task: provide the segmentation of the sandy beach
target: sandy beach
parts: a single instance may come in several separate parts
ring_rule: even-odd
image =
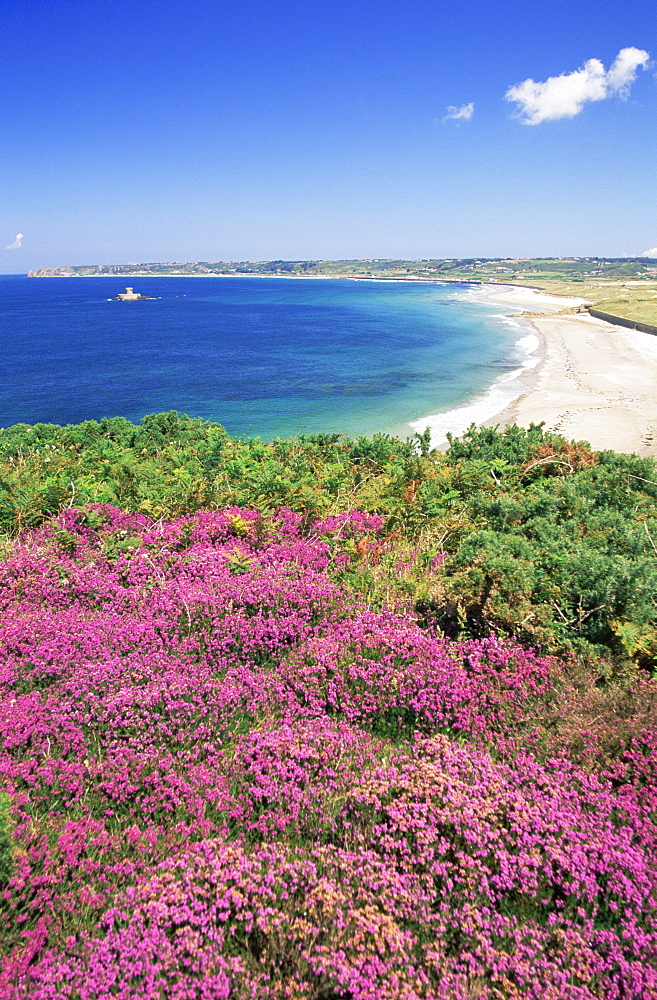
[[[657,455],[657,337],[597,320],[585,313],[558,315],[562,309],[581,305],[581,300],[552,296],[526,289],[507,287],[479,289],[474,293],[489,301],[523,307],[531,316],[518,316],[517,320],[540,337],[534,361],[516,374],[516,398],[493,416],[476,422],[503,426],[514,423],[527,428],[531,423],[544,422],[547,429],[558,431],[568,439],[588,441],[594,449],[610,449],[642,455]],[[414,431],[430,426],[435,445],[444,435],[446,413],[412,421]],[[475,406],[465,406],[451,412],[456,416],[462,410],[464,419]],[[469,426],[469,422],[452,432],[459,434]]]
[[[571,439],[588,441],[594,449],[608,448],[621,452],[635,452],[641,455],[657,454],[657,337],[597,320],[587,314],[533,317],[531,323],[543,338],[544,358],[535,371],[533,383],[499,419],[504,423],[517,423],[526,428],[530,423],[544,421],[547,427]]]

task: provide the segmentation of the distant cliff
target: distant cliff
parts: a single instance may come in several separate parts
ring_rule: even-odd
[[[44,268],[28,271],[28,277],[38,277],[61,276],[72,276],[77,273],[76,269],[72,267],[57,267],[53,268]]]
[[[192,275],[222,273],[223,264],[211,265],[204,263],[148,263],[141,264],[96,265],[82,266],[66,266],[43,268],[28,271],[28,277],[83,276],[122,276],[173,275]],[[235,264],[226,267],[233,271],[237,269]]]

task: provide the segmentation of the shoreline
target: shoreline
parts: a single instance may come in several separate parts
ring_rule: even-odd
[[[527,429],[531,423],[544,423],[546,429],[560,433],[568,440],[585,440],[596,450],[610,449],[618,452],[657,457],[657,337],[591,317],[588,313],[562,313],[563,308],[580,306],[584,300],[556,297],[508,286],[505,290],[499,288],[490,296],[491,288],[480,298],[512,305],[524,304],[531,315],[519,314],[514,318],[538,338],[532,364],[525,364],[493,384],[485,394],[456,408],[413,420],[408,425],[412,431],[423,431],[427,425],[431,428],[434,447],[446,444],[445,427],[458,437],[473,421],[469,416],[488,402],[492,407],[506,386],[512,397],[477,423],[482,426],[505,427],[514,423]]]
[[[126,278],[237,278],[277,279],[294,280],[343,280],[385,283],[395,282],[441,284],[450,284],[469,286],[487,291],[491,289],[500,290],[511,288],[538,294],[550,298],[563,298],[536,286],[506,282],[489,281],[470,278],[418,277],[408,276],[378,277],[355,274],[256,274],[215,272],[204,274],[152,274],[148,272],[137,272],[130,274],[93,274],[89,275],[73,274],[55,274],[39,275],[30,273],[17,275],[32,278],[111,278],[121,281]],[[0,275],[0,277],[14,277],[14,275]]]
[[[551,313],[583,304],[586,300],[563,297],[518,285],[482,283],[478,286],[472,286],[461,298],[499,306],[507,306],[521,310],[515,313],[500,314],[500,318],[517,328],[516,357],[511,359],[512,368],[479,393],[450,408],[431,412],[395,428],[395,433],[402,438],[430,427],[433,446],[443,449],[447,446],[447,432],[459,437],[473,423],[479,426],[493,426],[501,422],[517,399],[525,393],[534,382],[536,371],[545,358],[545,339],[542,333],[525,314],[530,306],[532,317],[537,312]],[[504,423],[512,423],[512,419],[505,419]]]
[[[151,274],[143,271],[142,273],[116,275],[104,274],[83,275],[75,274],[43,275],[19,275],[32,279],[67,278],[93,279],[108,278],[121,282],[125,279],[167,279],[171,278],[198,279],[235,279],[298,280],[304,281],[319,280],[335,281],[339,280],[378,283],[443,284],[447,285],[472,286],[476,288],[492,288],[499,289],[507,286],[492,282],[480,281],[473,279],[399,277],[372,277],[360,275],[318,274],[248,274],[238,273],[180,274]],[[514,288],[531,290],[533,286],[513,285]],[[11,275],[0,275],[0,277],[14,277]]]
[[[564,313],[583,304],[586,300],[562,296],[524,285],[437,278],[388,278],[340,275],[242,275],[213,273],[202,275],[136,275],[128,277],[159,278],[276,278],[286,280],[344,280],[385,283],[393,282],[457,285],[463,290],[462,298],[519,310],[505,318],[517,328],[516,348],[518,356],[513,368],[494,381],[486,390],[449,409],[434,411],[400,425],[381,427],[402,439],[430,427],[433,447],[445,447],[447,431],[459,437],[471,425],[504,427],[514,423],[526,428],[532,423],[544,423],[546,429],[560,433],[569,440],[585,440],[596,450],[606,449],[657,457],[657,337],[598,319],[585,312]],[[126,275],[49,275],[53,277],[102,277],[122,281]]]
[[[545,356],[530,387],[497,417],[503,425],[515,423],[527,428],[531,423],[544,422],[548,430],[556,431],[569,440],[585,440],[595,449],[657,457],[657,337],[599,320],[587,315],[533,317],[530,322],[545,339]]]

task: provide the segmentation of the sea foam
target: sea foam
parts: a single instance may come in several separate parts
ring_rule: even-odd
[[[409,427],[421,434],[428,426],[431,432],[432,444],[436,447],[446,443],[448,433],[459,437],[473,424],[479,426],[504,411],[524,392],[526,387],[521,378],[537,366],[540,360],[540,339],[535,332],[526,333],[515,342],[516,357],[510,360],[518,365],[502,375],[484,392],[467,402],[448,410],[428,415],[409,422]],[[505,316],[499,319],[526,331],[526,322]]]

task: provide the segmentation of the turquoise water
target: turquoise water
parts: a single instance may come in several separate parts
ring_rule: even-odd
[[[352,434],[396,430],[423,416],[450,409],[481,395],[494,381],[517,369],[523,349],[515,346],[522,332],[503,315],[515,310],[470,297],[468,287],[448,284],[306,279],[228,278],[128,278],[139,293],[155,298],[127,304],[108,300],[125,288],[126,279],[1,277],[0,281],[2,353],[0,368],[0,426],[21,422],[68,423],[118,414],[137,421],[146,413],[172,409],[220,422],[234,435],[286,436],[327,431]]]

